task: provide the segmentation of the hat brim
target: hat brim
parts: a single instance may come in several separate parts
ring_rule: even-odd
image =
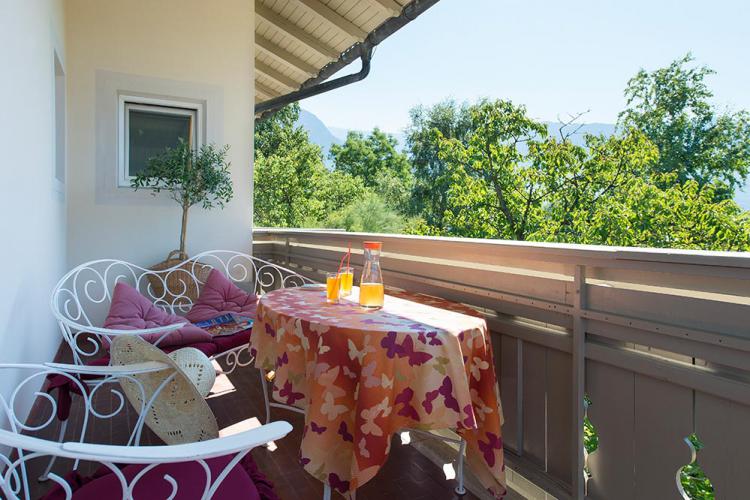
[[[119,335],[113,341],[110,348],[111,364],[121,366],[151,361],[159,362],[168,365],[168,369],[120,378],[120,384],[127,398],[139,414],[144,410],[144,398],[147,406],[144,421],[149,428],[168,445],[190,443],[218,438],[219,434],[216,418],[205,400],[180,367],[163,351],[135,335]]]

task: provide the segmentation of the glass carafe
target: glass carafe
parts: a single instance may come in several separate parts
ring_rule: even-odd
[[[362,307],[371,308],[378,308],[383,307],[384,301],[384,291],[382,275],[380,263],[380,255],[382,247],[382,242],[367,241],[363,243],[364,251],[364,264],[360,282],[359,298],[359,302]]]

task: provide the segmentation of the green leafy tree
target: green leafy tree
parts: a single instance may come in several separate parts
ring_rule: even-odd
[[[339,211],[354,201],[362,198],[371,191],[365,187],[363,179],[344,172],[335,171],[333,172],[328,172],[323,176],[318,188],[317,198],[321,200],[324,214],[331,214]]]
[[[230,170],[226,157],[229,146],[219,147],[212,144],[205,145],[195,151],[188,143],[181,139],[177,147],[167,148],[165,152],[152,158],[147,162],[147,166],[132,179],[131,186],[136,190],[143,188],[150,189],[154,196],[163,191],[167,192],[171,198],[181,206],[182,212],[179,252],[181,256],[186,256],[186,239],[189,209],[193,206],[199,204],[205,209],[211,209],[215,207],[222,207],[232,199],[233,191]]]
[[[311,143],[305,129],[297,125],[300,113],[300,107],[297,102],[280,109],[269,117],[255,122],[254,148],[256,155],[261,154],[267,157],[286,154],[290,151],[298,149],[310,150]],[[316,154],[320,156],[320,152],[309,151],[309,154]]]
[[[257,225],[275,227],[321,227],[329,215],[342,210],[354,200],[361,199],[368,192],[363,179],[342,171],[329,172],[324,166],[320,148],[311,142],[306,131],[298,124],[299,106],[295,104],[286,107],[265,120],[256,123],[255,145],[256,151],[254,178],[254,218]]]
[[[464,143],[456,139],[441,139],[439,156],[446,164],[451,179],[447,194],[447,209],[444,215],[444,221],[452,233],[460,236],[506,238],[525,240],[534,227],[539,205],[533,201],[539,196],[538,176],[543,170],[542,166],[530,161],[529,155],[519,148],[547,135],[546,126],[529,118],[523,106],[517,106],[508,101],[483,101],[469,109],[471,129]]]
[[[403,230],[405,222],[403,217],[389,208],[385,202],[377,195],[373,193],[369,193],[342,209],[331,213],[325,223],[326,227],[343,229],[354,232],[395,233],[399,233]]]
[[[410,174],[404,177],[400,177],[389,170],[381,170],[375,174],[374,184],[371,189],[374,192],[382,199],[391,210],[404,214],[408,214],[412,191],[414,184],[414,177]]]
[[[255,198],[254,202],[255,224],[260,226],[277,227],[301,227],[305,220],[319,220],[325,214],[323,204],[317,195],[319,187],[326,172],[321,163],[307,162],[293,154],[265,156],[259,153],[255,160],[254,185]]]
[[[575,241],[609,245],[735,251],[750,251],[750,213],[744,212],[733,200],[718,200],[712,184],[701,188],[695,180],[679,184],[672,179],[631,177],[613,196],[606,197],[595,210],[580,214],[573,223],[579,235]],[[660,185],[669,186],[663,189]]]
[[[411,177],[411,167],[406,155],[397,150],[398,143],[394,137],[375,128],[368,136],[356,131],[350,131],[344,144],[340,145],[335,144],[331,146],[329,155],[336,171],[344,172],[362,179],[366,186],[371,187],[375,186],[378,173],[385,171],[407,183]]]
[[[695,180],[701,188],[708,184],[716,184],[715,193],[719,198],[731,198],[736,187],[741,185],[750,168],[750,115],[746,111],[732,112],[719,110],[709,102],[713,95],[705,80],[715,72],[705,66],[695,66],[693,57],[688,54],[665,67],[651,72],[642,69],[629,81],[625,93],[627,108],[620,114],[619,121],[620,126],[639,129],[655,144],[659,152],[659,158],[654,164],[654,170],[658,173],[673,173],[677,176],[668,178],[680,183]]]
[[[455,101],[447,100],[430,107],[418,106],[410,110],[410,124],[408,128],[406,141],[415,177],[411,205],[411,212],[422,216],[424,221],[419,232],[425,234],[440,234],[445,228],[444,215],[447,209],[447,193],[450,182],[445,161],[439,155],[441,139],[453,139],[464,145],[472,123],[467,104],[457,105]]]
[[[469,108],[472,124],[464,144],[456,139],[441,138],[439,155],[445,163],[449,177],[444,217],[447,233],[459,236],[616,245],[727,250],[747,250],[750,246],[750,217],[731,200],[717,200],[715,184],[700,186],[697,181],[675,182],[676,174],[654,173],[652,166],[658,159],[658,150],[640,130],[630,129],[612,137],[586,136],[584,145],[575,145],[563,129],[559,137],[549,136],[545,125],[529,118],[524,108],[505,101],[483,101]],[[421,234],[430,233],[418,225],[409,229]]]
[[[254,189],[254,218],[257,225],[275,227],[301,227],[303,221],[321,220],[325,213],[324,203],[319,197],[319,191],[327,172],[323,164],[321,149],[310,141],[307,133],[302,127],[297,125],[299,114],[299,104],[294,104],[286,107],[266,119],[256,122],[255,136]]]

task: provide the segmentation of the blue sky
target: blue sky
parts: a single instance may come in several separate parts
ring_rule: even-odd
[[[699,63],[708,65],[719,73],[709,80],[717,104],[735,109],[750,109],[750,64],[747,59],[750,46],[750,0],[577,0],[565,2],[550,0],[442,0],[419,18],[381,44],[375,53],[371,73],[365,81],[301,102],[303,108],[313,112],[329,126],[365,130],[378,126],[386,131],[397,132],[408,124],[408,109],[417,104],[431,105],[450,96],[460,101],[485,97],[509,99],[526,105],[531,115],[537,119],[553,121],[568,114],[590,110],[583,121],[613,123],[624,104],[622,92],[628,79],[641,68],[656,69],[691,50]],[[344,71],[358,70],[358,63]]]

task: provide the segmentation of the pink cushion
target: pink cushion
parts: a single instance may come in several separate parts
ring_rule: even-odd
[[[188,462],[175,464],[163,464],[150,471],[136,483],[133,498],[140,500],[162,500],[169,497],[172,487],[164,478],[165,474],[171,475],[178,485],[176,500],[190,500],[200,498],[205,485],[205,472],[197,462]],[[278,498],[273,490],[273,486],[258,469],[251,457],[247,455],[227,475],[212,498],[217,499],[277,500]],[[76,473],[69,474],[66,479],[74,491],[72,498],[76,500],[100,500],[104,498],[114,498],[113,493],[121,491],[121,486],[115,474],[109,469],[102,467],[91,477],[83,477]],[[206,460],[213,478],[217,477],[231,459],[230,455]],[[128,482],[146,466],[144,465],[126,465],[121,470]],[[62,488],[57,486],[45,496],[43,500],[56,500],[65,498]]]
[[[239,288],[229,279],[216,269],[212,269],[201,291],[197,301],[185,317],[192,322],[197,322],[211,319],[230,312],[237,313],[247,316],[255,317],[258,296],[246,292]]]
[[[123,330],[131,330],[153,328],[179,323],[187,323],[186,319],[176,315],[168,313],[155,305],[131,286],[119,281],[115,286],[110,307],[109,313],[104,323],[104,328]],[[209,333],[200,328],[188,323],[186,326],[168,334],[159,344],[160,347],[189,344],[199,342],[209,342],[213,339]],[[142,337],[149,342],[154,343],[162,337],[163,333],[142,335]]]

